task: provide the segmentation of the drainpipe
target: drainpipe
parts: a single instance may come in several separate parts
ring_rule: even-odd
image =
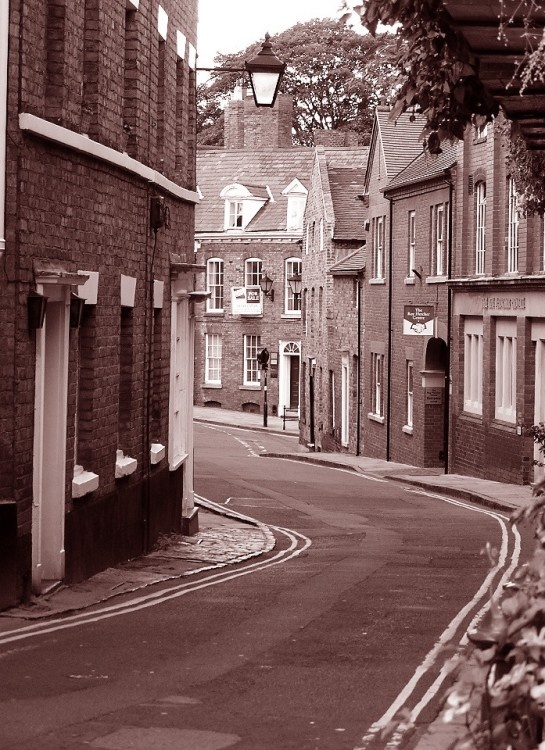
[[[389,202],[389,224],[388,229],[389,233],[388,254],[388,333],[387,356],[388,367],[387,374],[386,423],[386,460],[391,461],[390,449],[391,437],[391,386],[392,382],[391,371],[392,337],[392,314],[393,292],[392,286],[393,274],[393,234],[392,230],[393,210],[393,199],[387,196],[385,196]]]
[[[6,171],[6,141],[7,119],[7,80],[8,58],[9,28],[9,2],[0,2],[0,259],[2,256],[6,246],[5,235],[5,203]]]
[[[363,271],[360,271],[357,276],[357,384],[356,388],[357,392],[357,409],[356,418],[357,424],[356,447],[356,454],[358,457],[361,453],[361,342],[362,320],[362,287]]]
[[[449,282],[452,277],[452,262],[453,250],[452,245],[453,229],[452,225],[453,215],[453,206],[454,188],[451,175],[450,170],[446,170],[445,175],[446,181],[449,187],[448,234],[447,280],[447,371],[445,375],[444,423],[445,474],[449,474],[449,439],[450,417],[450,394],[451,374],[452,318],[452,290]]]

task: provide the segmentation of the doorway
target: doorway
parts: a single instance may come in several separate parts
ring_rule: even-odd
[[[278,413],[281,417],[285,408],[292,410],[298,410],[300,403],[300,347],[299,342],[279,342],[279,348],[282,354],[280,363],[279,382],[279,396]]]
[[[45,294],[48,298],[44,326],[36,331],[35,412],[34,436],[33,478],[32,552],[33,564],[32,582],[35,593],[43,593],[64,578],[65,560],[64,537],[65,523],[66,453],[69,332],[68,298],[69,287],[49,285]]]

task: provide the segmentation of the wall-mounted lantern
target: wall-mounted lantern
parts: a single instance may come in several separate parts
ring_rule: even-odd
[[[71,293],[70,300],[70,313],[69,317],[70,323],[70,328],[79,328],[81,325],[82,316],[85,303],[85,299],[76,295],[78,294]]]
[[[274,289],[272,288],[274,283],[272,279],[265,273],[263,272],[260,279],[260,286],[263,294],[271,300],[271,302],[274,302]]]
[[[32,290],[27,298],[28,327],[30,332],[31,331],[43,328],[44,323],[47,303],[47,297]]]

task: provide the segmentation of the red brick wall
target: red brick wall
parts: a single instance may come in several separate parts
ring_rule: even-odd
[[[175,251],[182,259],[193,261],[193,205],[167,194],[165,199],[170,211],[170,229],[160,229],[156,238],[150,228],[150,197],[159,192],[140,177],[19,130],[18,112],[27,112],[79,132],[82,128],[86,105],[91,104],[91,119],[85,133],[120,152],[128,147],[124,125],[124,47],[125,4],[103,0],[85,3],[80,0],[18,0],[10,3],[11,19],[10,31],[6,253],[0,271],[2,337],[0,423],[2,427],[0,470],[1,496],[17,500],[20,541],[20,590],[27,585],[31,523],[34,408],[35,334],[27,331],[26,299],[34,284],[34,261],[48,261],[68,272],[84,270],[99,272],[98,304],[85,310],[83,328],[70,334],[66,510],[76,515],[83,507],[97,506],[118,489],[114,475],[118,437],[120,319],[120,273],[137,278],[133,324],[131,413],[126,436],[127,451],[138,460],[138,470],[125,484],[136,492],[144,478],[147,465],[147,359],[150,331],[150,280],[162,279],[168,291],[170,279],[170,253]],[[158,34],[156,28],[157,5],[143,3],[135,15],[134,41],[139,60],[134,108],[134,156],[176,181],[176,153],[184,165],[186,186],[195,187],[194,136],[189,134],[182,147],[176,141],[176,113],[190,109],[194,100],[189,73],[176,111],[176,27],[196,44],[196,0],[185,0],[169,6],[169,31],[164,50],[164,134],[162,150],[158,140]],[[74,421],[78,388],[81,405],[79,420],[81,458],[101,479],[97,492],[72,504],[70,488],[73,466]],[[155,421],[154,439],[168,443],[168,373],[163,367],[155,396],[162,406]],[[170,353],[169,303],[166,296],[156,354],[168,365]],[[79,575],[96,565],[91,544]],[[78,346],[85,353],[78,380]],[[109,561],[124,551],[122,542]]]
[[[261,387],[243,386],[243,335],[256,335],[261,337],[261,346],[267,348],[271,354],[279,351],[279,341],[301,341],[301,318],[282,317],[284,310],[284,263],[286,259],[301,257],[301,245],[294,241],[239,241],[232,239],[228,241],[203,241],[197,256],[198,262],[204,264],[210,258],[222,258],[224,262],[224,313],[207,313],[205,304],[200,305],[196,313],[195,370],[194,400],[197,405],[205,405],[209,402],[217,402],[225,409],[242,410],[244,404],[253,403],[262,409],[263,397]],[[258,258],[263,261],[263,268],[274,281],[274,302],[264,296],[262,316],[233,316],[231,310],[231,288],[244,286],[245,259]],[[207,333],[222,335],[222,388],[206,386],[205,381],[205,337]],[[278,380],[268,373],[268,398],[269,414],[279,404]]]

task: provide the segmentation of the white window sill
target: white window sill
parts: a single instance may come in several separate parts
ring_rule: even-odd
[[[222,384],[220,383],[207,383],[205,382],[203,387],[205,388],[212,389],[220,389],[222,388]]]
[[[261,385],[259,384],[245,384],[241,386],[239,386],[239,390],[261,391]]]
[[[183,453],[185,454],[180,454],[176,456],[169,464],[169,471],[175,471],[185,462],[188,457],[188,453]]]
[[[79,498],[97,489],[99,485],[99,476],[93,472],[87,471],[80,465],[74,465],[74,475],[72,481],[72,498]]]
[[[409,435],[413,435],[413,427],[408,425],[404,425],[402,428],[402,432]]]
[[[222,309],[212,309],[208,310],[209,309],[205,310],[205,314],[208,316],[217,316],[219,317],[224,315],[226,310]]]
[[[385,285],[386,281],[385,278],[372,278],[370,279],[369,280],[369,284],[372,285]]]
[[[118,449],[116,452],[115,479],[119,479],[132,474],[136,471],[137,465],[137,460],[128,456],[124,455],[122,450]]]
[[[161,462],[164,458],[166,454],[166,448],[164,445],[157,443],[152,443],[150,449],[150,461],[153,466]]]
[[[446,275],[442,275],[438,276],[431,276],[426,278],[426,284],[446,283],[448,279]]]
[[[384,424],[385,419],[384,416],[382,416],[372,413],[368,413],[368,419],[375,422],[382,424]]]
[[[415,277],[413,276],[409,276],[404,279],[404,284],[407,285],[414,285],[415,283]]]
[[[301,319],[301,313],[302,312],[299,311],[295,312],[288,312],[281,314],[281,318],[284,319],[293,319],[297,320]]]

